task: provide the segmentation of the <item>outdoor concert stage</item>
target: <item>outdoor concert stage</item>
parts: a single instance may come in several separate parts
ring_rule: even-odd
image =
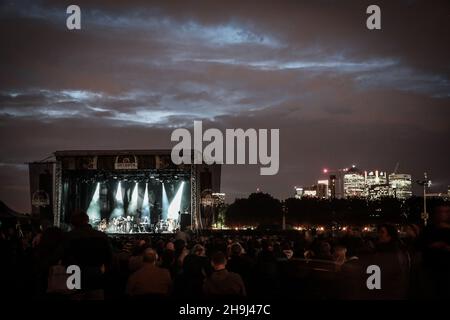
[[[99,230],[113,234],[163,233],[172,232],[179,228],[183,229],[190,226],[194,229],[209,228],[211,224],[211,210],[202,206],[202,199],[220,191],[220,165],[176,165],[172,163],[169,150],[93,150],[91,151],[56,151],[52,158],[45,161],[30,163],[30,190],[33,214],[37,215],[43,220],[53,220],[53,224],[65,228],[69,226],[73,213],[83,211],[88,214],[91,226]]]

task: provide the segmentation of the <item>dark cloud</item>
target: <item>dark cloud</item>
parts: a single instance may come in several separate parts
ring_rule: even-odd
[[[400,161],[400,169],[418,176],[425,170],[443,186],[450,184],[449,157],[450,47],[450,3],[446,1],[378,1],[382,11],[382,31],[368,31],[365,26],[367,1],[106,1],[76,1],[82,10],[82,31],[71,31],[65,29],[66,3],[58,1],[4,1],[0,6],[0,69],[0,141],[2,149],[0,160],[0,198],[20,210],[28,210],[27,179],[22,163],[44,158],[56,149],[169,148],[171,129],[181,126],[191,126],[194,119],[203,119],[206,127],[231,128],[281,128],[280,173],[272,177],[259,176],[259,166],[224,166],[223,188],[231,197],[243,196],[259,187],[280,197],[290,196],[294,185],[315,183],[323,166],[338,168],[355,163],[363,167],[390,170]]]

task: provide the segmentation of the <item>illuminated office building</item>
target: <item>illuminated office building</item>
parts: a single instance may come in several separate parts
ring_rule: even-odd
[[[390,196],[400,199],[406,199],[412,196],[412,182],[411,175],[409,174],[405,174],[393,173],[389,175],[389,180]]]
[[[317,194],[316,194],[318,198],[325,199],[329,198],[329,181],[327,180],[318,180],[317,187]]]
[[[312,185],[314,186],[304,188],[303,193],[303,197],[312,198],[316,198],[317,196],[317,187],[316,185]]]
[[[387,177],[386,172],[376,170],[372,171],[364,171],[365,187],[365,196],[371,199],[376,199],[385,196],[389,196],[389,186],[387,182]]]
[[[389,184],[385,183],[387,184],[375,184],[367,187],[367,196],[369,200],[375,200],[390,196],[390,189]]]
[[[365,181],[363,173],[358,169],[354,166],[348,170],[344,174],[344,198],[357,197],[364,197],[365,193]]]
[[[345,197],[344,192],[344,173],[348,170],[346,169],[341,169],[339,170],[334,172],[329,176],[328,183],[328,189],[329,197],[332,199],[341,199]]]
[[[374,171],[366,171],[364,172],[365,182],[367,186],[388,184],[387,183],[387,179],[386,172],[376,170]]]
[[[294,197],[297,199],[301,199],[303,196],[303,191],[304,191],[302,187],[295,187],[295,193]]]
[[[295,187],[295,193],[294,197],[297,199],[308,198],[316,198],[317,196],[317,187],[318,186],[314,185],[310,187]]]
[[[217,207],[223,206],[225,203],[225,198],[226,194],[224,193],[212,193],[213,205]]]

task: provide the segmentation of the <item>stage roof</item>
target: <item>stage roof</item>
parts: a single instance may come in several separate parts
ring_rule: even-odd
[[[56,157],[79,156],[104,156],[125,155],[171,155],[171,149],[151,149],[145,150],[141,149],[139,150],[69,150],[55,151],[54,154]]]

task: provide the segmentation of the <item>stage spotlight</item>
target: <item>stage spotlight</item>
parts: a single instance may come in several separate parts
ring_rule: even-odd
[[[115,207],[111,215],[111,218],[123,216],[124,215],[123,200],[122,190],[121,181],[119,181],[116,193],[115,200],[116,200]]]
[[[168,209],[168,218],[176,220],[179,218],[178,216],[181,209],[181,203],[183,190],[184,184],[184,180],[179,187],[177,192],[170,205]]]
[[[162,185],[162,219],[165,220],[169,217],[168,216],[169,203],[166,191],[164,184],[163,182]]]
[[[146,183],[145,191],[143,200],[142,207],[141,219],[142,219],[147,216],[149,219],[150,217],[150,210],[148,192],[148,183]]]
[[[124,204],[123,203],[123,199],[122,192],[121,181],[119,181],[117,189],[115,198],[116,200],[116,202]]]
[[[127,211],[128,215],[134,214],[136,212],[138,203],[138,182],[136,182],[135,185],[134,189],[132,193],[131,200],[128,206]]]
[[[92,222],[100,220],[101,217],[100,212],[100,205],[99,201],[100,189],[100,183],[98,182],[94,193],[88,208],[87,213],[89,217],[89,221]]]

